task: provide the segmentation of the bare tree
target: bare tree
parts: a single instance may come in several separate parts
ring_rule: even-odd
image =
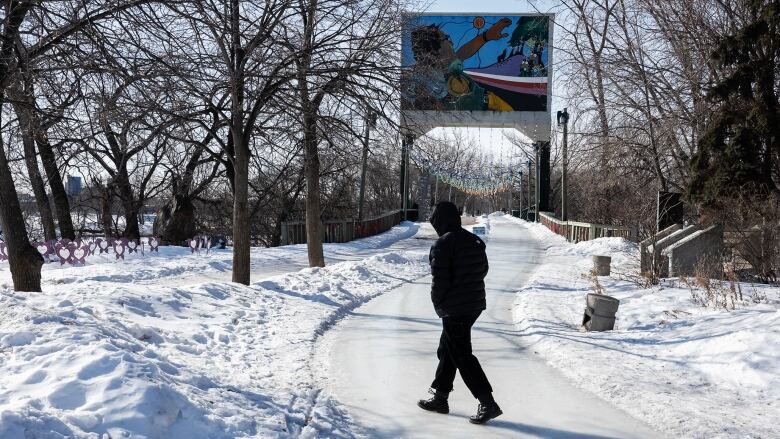
[[[391,0],[304,0],[291,7],[295,15],[284,28],[284,44],[295,53],[295,98],[297,102],[302,132],[306,174],[306,228],[309,266],[325,266],[320,228],[321,218],[321,188],[320,184],[321,160],[319,149],[327,131],[323,130],[323,121],[337,122],[332,113],[343,106],[358,110],[362,103],[365,112],[368,103],[390,97],[397,88],[393,75],[398,72],[394,61],[399,57],[394,44],[400,33],[398,17],[402,11],[399,3]]]

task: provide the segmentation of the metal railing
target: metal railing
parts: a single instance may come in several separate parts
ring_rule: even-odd
[[[604,237],[622,237],[631,240],[635,240],[636,236],[635,230],[629,227],[604,225],[571,221],[563,221],[554,217],[552,213],[546,212],[539,212],[540,223],[542,224],[553,232],[564,237],[570,242],[574,243],[591,240]]]
[[[403,215],[403,211],[394,211],[379,216],[359,221],[353,219],[324,221],[321,228],[323,243],[342,243],[379,234],[389,230],[394,226],[400,224]],[[305,221],[288,221],[281,224],[281,245],[306,244],[306,228]]]

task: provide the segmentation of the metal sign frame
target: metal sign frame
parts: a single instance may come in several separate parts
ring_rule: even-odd
[[[549,20],[547,48],[548,52],[547,59],[548,68],[547,77],[547,111],[461,111],[453,110],[447,111],[401,110],[401,126],[406,135],[417,138],[438,127],[510,128],[516,129],[534,141],[549,141],[551,129],[553,77],[552,72],[554,68],[554,33],[555,13],[493,13],[463,12],[459,13],[438,12],[434,13],[404,13],[401,19],[406,22],[417,17],[478,16],[489,17],[546,16]]]

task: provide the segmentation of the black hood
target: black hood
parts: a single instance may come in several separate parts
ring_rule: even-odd
[[[447,233],[456,230],[461,227],[461,218],[460,213],[456,205],[452,202],[444,201],[446,202],[441,202],[436,205],[430,219],[430,222],[440,237]]]

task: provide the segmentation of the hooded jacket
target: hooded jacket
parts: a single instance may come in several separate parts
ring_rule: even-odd
[[[443,202],[436,205],[430,220],[439,237],[431,249],[429,257],[433,279],[431,291],[431,297],[436,313],[440,318],[476,314],[486,309],[485,288],[484,279],[488,272],[488,263],[483,240],[462,228],[460,214],[456,206],[450,202]]]

